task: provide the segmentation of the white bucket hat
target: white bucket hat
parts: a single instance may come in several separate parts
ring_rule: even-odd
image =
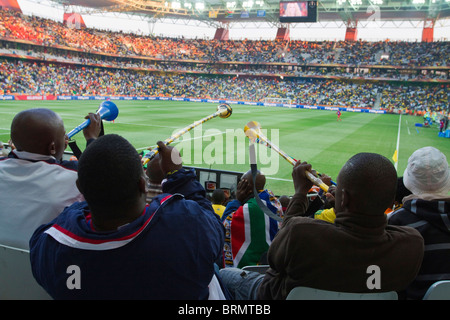
[[[442,194],[446,195],[450,190],[450,169],[445,155],[440,151],[434,147],[428,146],[417,150],[409,157],[407,167],[404,172],[403,176],[404,184],[412,193],[417,195],[422,194]]]

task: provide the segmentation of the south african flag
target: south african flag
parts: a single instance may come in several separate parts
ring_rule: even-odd
[[[240,268],[249,265],[256,265],[260,262],[261,257],[268,249],[274,237],[278,230],[278,222],[266,215],[259,207],[254,198],[250,198],[245,204],[241,206],[232,214],[228,216],[224,223],[226,230],[225,262],[226,266],[232,266]],[[265,189],[260,195],[261,200],[276,214],[280,214],[282,211],[281,206],[278,200]]]

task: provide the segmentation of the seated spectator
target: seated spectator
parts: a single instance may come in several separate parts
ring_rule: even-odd
[[[323,207],[314,213],[314,218],[316,219],[323,220],[329,222],[334,223],[335,219],[336,219],[336,215],[334,207],[335,207],[335,194],[336,186],[334,185],[330,185],[329,188],[328,192],[327,192],[323,195],[322,196],[324,200],[324,202]]]
[[[418,276],[406,289],[404,294],[407,299],[422,299],[428,288],[436,281],[450,279],[450,231],[449,227],[450,211],[450,172],[448,163],[445,155],[434,147],[425,147],[415,151],[408,160],[408,165],[403,174],[404,186],[413,193],[403,198],[403,206],[394,212],[389,219],[389,225],[403,225],[412,227],[419,231],[424,238],[425,248],[423,260]]]
[[[307,195],[309,201],[307,205],[307,210],[301,215],[303,216],[334,223],[336,216],[334,208],[335,202],[335,192],[336,186],[331,183],[332,179],[327,175],[321,175],[321,179],[329,188],[327,192],[323,192],[318,186],[313,186],[309,191]],[[301,211],[302,207],[298,208],[290,208],[294,211]],[[300,205],[304,204],[299,203]]]
[[[223,204],[225,203],[225,194],[223,190],[221,189],[215,189],[212,194],[212,198],[211,200],[214,211],[221,219],[223,214],[225,207]]]
[[[394,212],[399,209],[403,206],[403,198],[410,195],[411,191],[406,188],[404,184],[403,177],[398,177],[397,182],[397,189],[393,207],[388,209],[386,212],[389,220],[391,214],[392,216]]]
[[[419,270],[423,255],[423,239],[418,231],[408,227],[388,226],[384,210],[393,204],[397,177],[395,169],[390,160],[380,155],[371,153],[359,153],[349,159],[338,175],[335,196],[336,218],[334,224],[319,220],[301,216],[307,209],[307,194],[312,185],[304,172],[311,171],[311,164],[297,162],[292,171],[295,193],[291,200],[281,227],[270,247],[268,253],[269,268],[263,276],[235,268],[226,268],[221,270],[222,279],[235,299],[285,299],[291,290],[299,285],[326,290],[363,293],[393,291],[402,291],[415,278]],[[373,265],[378,267],[381,274],[376,283],[369,283],[368,267]]]
[[[267,251],[273,239],[278,231],[278,222],[272,218],[267,217],[254,198],[252,172],[248,171],[242,177],[237,187],[236,199],[228,203],[222,217],[222,220],[226,231],[224,249],[224,253],[225,267],[240,267],[259,264],[261,258]],[[283,214],[281,205],[278,200],[270,190],[264,189],[266,180],[264,174],[258,171],[255,180],[255,187],[261,199],[270,210],[281,218]]]
[[[226,207],[229,202],[233,200],[232,197],[235,193],[234,191],[232,192],[231,188],[220,188],[224,191],[225,197],[224,206]]]
[[[0,160],[0,203],[2,203],[2,210],[0,214],[0,244],[6,245],[23,249],[28,249],[28,242],[34,230],[42,224],[50,222],[67,206],[84,199],[75,186],[77,161],[60,161],[66,146],[66,135],[63,121],[59,115],[48,109],[37,108],[21,111],[15,116],[11,125],[11,138],[15,148],[7,157]],[[99,115],[90,113],[89,117],[92,123],[83,131],[87,140],[91,141],[99,135],[101,119]]]
[[[206,61],[213,63],[229,61],[244,62],[254,64],[278,62],[293,63],[300,65],[317,64],[344,64],[358,66],[362,63],[366,65],[387,65],[412,67],[427,66],[448,66],[450,62],[448,54],[449,41],[425,42],[420,43],[401,41],[397,42],[381,41],[376,42],[366,41],[327,41],[315,42],[295,40],[286,41],[280,40],[231,40],[227,41],[146,36],[85,28],[76,28],[47,19],[34,16],[25,16],[20,13],[9,10],[0,10],[0,35],[10,40],[20,39],[30,43],[43,46],[47,51],[55,47],[69,47],[76,48],[77,52],[93,52],[106,55],[117,55],[121,57],[151,57],[169,61],[177,60]],[[371,73],[381,73],[376,68]],[[254,69],[253,65],[247,67]]]
[[[283,213],[283,214],[285,213],[290,201],[290,197],[286,195],[283,195],[278,198],[280,199],[278,199],[282,207]]]
[[[159,141],[161,170],[168,176],[162,186],[164,193],[154,198],[150,204],[146,204],[146,181],[140,157],[134,147],[125,139],[117,135],[104,135],[88,146],[80,158],[77,185],[87,201],[75,203],[64,210],[55,220],[37,229],[30,241],[30,255],[33,274],[39,284],[55,299],[175,299],[192,300],[225,298],[215,273],[214,262],[221,254],[224,234],[223,227],[212,209],[211,202],[206,199],[206,191],[196,179],[194,170],[184,170],[181,164],[174,164],[171,159],[172,148]],[[76,266],[81,272],[81,287],[75,287],[76,283],[70,284],[68,266]],[[108,159],[103,158],[108,153]]]

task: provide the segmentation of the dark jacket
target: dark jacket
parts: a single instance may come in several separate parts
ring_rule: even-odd
[[[206,198],[204,189],[195,179],[195,172],[180,170],[169,177],[163,188],[164,194],[157,196],[145,209],[140,217],[115,231],[107,232],[97,232],[91,228],[89,209],[86,202],[78,202],[67,208],[51,223],[40,227],[30,239],[30,255],[33,274],[39,284],[55,299],[208,299],[209,293],[208,286],[215,274],[214,263],[222,251],[224,236],[223,226]],[[71,288],[71,271],[74,267],[79,268],[80,288]]]
[[[295,194],[288,207],[282,227],[273,241],[268,252],[269,268],[259,289],[258,299],[285,299],[288,294],[294,287],[303,286],[321,289],[348,292],[400,291],[404,289],[416,276],[421,264],[423,253],[423,240],[419,232],[411,228],[405,227],[387,226],[387,220],[384,213],[374,216],[361,214],[337,212],[335,224],[300,216],[307,210],[307,198]],[[369,266],[377,266],[380,271],[380,289],[372,289],[372,272]]]
[[[408,286],[405,292],[407,299],[422,299],[428,288],[435,282],[441,280],[450,280],[450,198],[447,199],[435,200],[430,201],[419,199],[406,200],[402,208],[394,212],[389,221],[389,225],[401,225],[415,228],[423,236],[425,245],[423,261],[418,275],[414,281]]]

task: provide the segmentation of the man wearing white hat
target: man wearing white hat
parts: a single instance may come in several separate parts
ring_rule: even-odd
[[[425,247],[424,257],[420,271],[414,282],[405,290],[406,299],[422,299],[428,288],[436,281],[450,279],[450,171],[445,154],[433,147],[425,147],[415,151],[410,157],[403,175],[404,185],[413,193],[403,199],[403,207],[395,212],[389,219],[389,225],[400,225],[413,227],[419,231],[424,239]]]

